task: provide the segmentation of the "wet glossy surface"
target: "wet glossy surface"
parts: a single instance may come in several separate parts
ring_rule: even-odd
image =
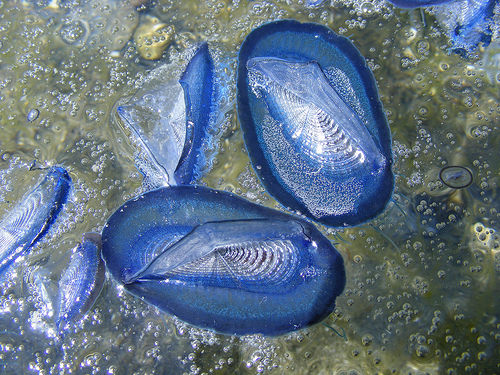
[[[110,215],[125,202],[144,192],[143,178],[134,165],[136,148],[131,145],[127,132],[115,122],[115,102],[131,96],[146,82],[151,70],[164,62],[144,62],[131,31],[122,50],[117,50],[113,41],[82,46],[65,42],[59,32],[68,11],[30,6],[29,2],[0,1],[0,213],[2,217],[43,178],[43,172],[26,173],[34,159],[44,165],[62,165],[70,169],[74,192],[48,234],[0,278],[0,374],[110,373],[280,375],[284,373],[345,375],[384,374],[498,373],[500,360],[496,353],[500,340],[498,286],[500,282],[500,202],[498,195],[500,109],[498,105],[500,48],[496,31],[488,48],[480,45],[466,58],[452,52],[449,36],[430,9],[402,10],[387,2],[364,0],[327,1],[315,8],[306,8],[307,1],[232,1],[203,2],[158,0],[129,14],[112,13],[124,28],[132,31],[134,23],[146,24],[148,14],[176,27],[171,44],[162,56],[173,65],[177,82],[194,46],[208,40],[215,66],[227,73],[227,88],[220,100],[221,126],[212,134],[218,147],[209,156],[200,183],[235,194],[271,208],[281,207],[266,191],[251,165],[237,116],[235,74],[239,49],[246,36],[259,25],[281,18],[320,23],[349,38],[367,62],[374,75],[390,126],[394,159],[395,194],[383,213],[361,226],[339,230],[317,226],[332,242],[345,259],[346,289],[336,300],[336,308],[323,322],[341,334],[345,331],[345,339],[322,324],[276,337],[223,335],[189,325],[128,293],[110,276],[92,308],[60,337],[54,326],[56,312],[25,284],[34,266],[40,273],[49,270],[56,286],[70,253],[81,240],[82,232],[101,232]],[[467,189],[450,189],[439,180],[439,170],[448,165],[468,167],[475,178]],[[115,0],[95,0],[100,5],[81,16],[95,17],[99,13],[111,19],[105,5],[113,12]],[[103,41],[112,39],[115,28],[103,22],[99,32]],[[37,119],[28,123],[27,114],[35,107],[40,112]]]

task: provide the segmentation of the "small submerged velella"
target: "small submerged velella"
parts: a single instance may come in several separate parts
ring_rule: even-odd
[[[323,224],[334,226],[356,225],[371,219],[383,210],[392,195],[394,184],[390,131],[378,94],[374,78],[364,59],[348,39],[321,25],[285,20],[266,24],[254,30],[248,35],[240,49],[237,80],[238,114],[245,138],[245,142],[254,168],[267,191],[285,206]]]
[[[500,8],[498,0],[388,0],[398,7],[403,8],[433,7],[432,11],[443,29],[450,39],[453,45],[453,49],[466,54],[473,49],[481,42],[486,46],[490,43],[493,33],[499,28],[498,21],[500,18]]]
[[[175,315],[190,324],[228,334],[240,335],[257,333],[276,335],[300,329],[321,321],[334,309],[336,299],[344,289],[345,273],[342,257],[329,241],[312,224],[297,217],[252,203],[227,192],[191,185],[163,188],[151,191],[124,204],[109,219],[102,233],[103,244],[102,253],[110,274],[129,292],[164,311]]]
[[[101,291],[104,283],[105,275],[105,268],[104,263],[101,257],[101,235],[94,233],[85,233],[80,244],[73,251],[68,266],[61,275],[58,285],[59,289],[57,304],[57,311],[56,324],[59,330],[63,329],[69,324],[76,322],[91,308]]]
[[[39,112],[40,113],[38,109],[32,109],[28,112],[27,116],[27,120],[28,122],[32,122],[36,120],[39,116]]]
[[[25,195],[21,201],[11,210],[6,214],[0,223],[0,273],[4,271],[9,265],[38,241],[48,230],[55,220],[63,205],[66,201],[71,187],[71,180],[66,170],[59,166],[51,167],[40,183],[35,188]]]
[[[460,189],[468,187],[472,184],[473,180],[473,176],[471,171],[467,168],[460,166],[446,166],[440,170],[439,177],[442,182],[448,187],[456,189]]]
[[[164,175],[164,179],[171,185],[194,183],[204,163],[202,147],[215,107],[215,79],[213,62],[207,43],[203,43],[199,47],[187,65],[179,81],[171,80],[147,90],[145,94],[128,104],[119,106],[117,110],[119,115],[146,152],[148,161],[152,164],[151,168],[141,168],[142,162],[138,161],[138,167],[147,178],[152,170]]]

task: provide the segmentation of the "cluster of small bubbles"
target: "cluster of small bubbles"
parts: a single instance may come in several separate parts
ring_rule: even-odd
[[[494,256],[500,252],[500,236],[497,231],[491,228],[487,228],[481,223],[477,223],[472,226],[472,232],[473,236],[470,244],[471,248],[479,250],[485,254],[491,254]]]
[[[82,43],[85,42],[88,32],[88,26],[81,20],[72,20],[67,23],[63,24],[60,30],[59,29],[59,34],[62,40],[66,43],[70,45],[78,43]]]

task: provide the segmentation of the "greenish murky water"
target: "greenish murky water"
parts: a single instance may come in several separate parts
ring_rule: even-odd
[[[465,59],[451,52],[448,40],[429,11],[401,11],[380,0],[326,3],[317,9],[307,9],[301,1],[184,1],[158,0],[149,7],[125,1],[97,0],[71,9],[44,2],[0,1],[0,215],[8,211],[39,178],[40,172],[27,170],[34,160],[41,166],[60,164],[68,169],[75,185],[69,204],[46,237],[0,279],[0,372],[10,374],[30,373],[137,374],[376,374],[491,374],[500,372],[500,224],[500,202],[498,198],[500,126],[500,44],[496,41]],[[100,231],[109,215],[124,202],[140,192],[142,177],[133,164],[135,149],[113,114],[116,102],[134,94],[154,67],[162,63],[147,59],[163,51],[163,61],[182,65],[186,51],[200,41],[209,40],[224,87],[220,119],[212,134],[215,145],[209,156],[203,183],[211,187],[225,189],[271,207],[278,206],[265,192],[251,168],[236,115],[234,74],[238,49],[246,34],[266,21],[288,18],[321,23],[350,38],[372,68],[391,127],[397,179],[394,199],[382,215],[363,226],[339,231],[323,228],[345,258],[348,282],[333,314],[322,324],[277,339],[258,336],[229,337],[193,328],[125,293],[111,278],[107,278],[103,291],[91,311],[62,338],[55,334],[53,312],[37,285],[37,273],[57,273],[67,253],[87,231]],[[453,190],[439,180],[439,170],[448,164],[468,167],[475,179],[467,189]],[[159,24],[168,31],[168,42],[154,33]],[[29,123],[28,113],[35,108],[40,115]]]

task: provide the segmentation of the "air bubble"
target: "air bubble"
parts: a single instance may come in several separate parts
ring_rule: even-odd
[[[375,15],[376,11],[374,4],[369,2],[368,2],[361,4],[361,10],[362,14],[366,17],[369,17]]]
[[[467,168],[460,166],[449,166],[442,168],[439,174],[439,177],[442,182],[450,188],[459,189],[465,188],[471,185],[473,181],[473,176],[471,171]]]
[[[63,25],[60,30],[59,34],[62,40],[67,44],[71,45],[76,44],[80,42],[84,42],[88,33],[86,25],[80,20],[76,20],[69,23]]]
[[[430,349],[425,345],[419,345],[416,349],[415,351],[417,356],[422,358],[428,356],[430,352]]]

